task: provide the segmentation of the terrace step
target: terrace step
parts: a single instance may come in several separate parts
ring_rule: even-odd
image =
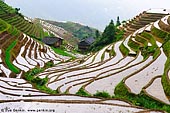
[[[164,19],[158,22],[160,23],[158,23],[161,29],[167,32],[170,32],[170,25],[164,21],[167,21],[165,19],[167,18],[162,18]]]
[[[147,85],[150,81],[153,78],[159,75],[162,75],[164,72],[164,65],[166,61],[167,57],[166,59],[165,53],[164,55],[162,48],[161,50],[161,53],[159,57],[154,60],[154,59],[140,70],[140,72],[136,73],[132,76],[127,77],[125,80],[125,84],[131,93],[137,94],[141,94],[140,93],[143,87]],[[165,62],[162,62],[163,61]]]
[[[157,77],[152,79],[149,84],[145,87],[143,88],[145,89],[143,89],[146,94],[151,97],[154,98],[154,99],[170,105],[170,101],[166,96],[164,92],[163,87],[161,81],[161,77],[163,76],[159,76]]]

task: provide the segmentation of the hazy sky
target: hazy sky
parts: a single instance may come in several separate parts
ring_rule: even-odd
[[[72,21],[81,23],[85,24],[89,26],[95,27],[101,30],[103,30],[105,27],[110,21],[112,18],[115,22],[118,15],[119,17],[120,15],[120,20],[127,20],[132,18],[141,12],[142,12],[151,8],[165,8],[170,9],[170,0],[5,0],[8,4],[14,6],[12,7],[16,7],[21,8],[21,12],[25,15],[31,17],[36,17],[60,21]]]

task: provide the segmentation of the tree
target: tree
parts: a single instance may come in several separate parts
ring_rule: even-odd
[[[100,37],[100,34],[98,30],[96,30],[95,33],[95,37],[96,39]]]
[[[114,23],[112,19],[108,26],[106,26],[106,28],[104,30],[103,34],[97,38],[95,42],[91,45],[90,50],[93,51],[97,51],[101,49],[105,46],[109,44],[117,41],[121,39],[123,35],[123,31],[118,30],[116,26],[115,27]]]
[[[20,11],[20,8],[15,8],[15,11],[18,12]]]
[[[102,35],[102,38],[105,43],[108,44],[111,42],[116,41],[115,34],[115,28],[113,20],[112,19],[108,26],[107,25]]]
[[[121,24],[119,18],[119,16],[117,17],[116,26],[122,25]]]

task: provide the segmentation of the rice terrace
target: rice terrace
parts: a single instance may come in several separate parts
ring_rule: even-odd
[[[19,12],[20,9],[9,6],[4,1],[0,0],[0,113],[69,113],[152,113],[170,113],[170,9],[149,9],[140,13],[131,19],[114,26],[115,30],[115,34],[117,39],[105,45],[103,40],[106,32],[113,23],[112,20],[103,33],[103,34],[99,32],[99,36],[91,47],[86,51],[79,51],[77,45],[80,40],[71,32],[60,26],[57,26],[46,20],[38,18],[34,19],[25,16]],[[53,37],[56,42],[60,40],[61,42],[54,45],[49,38],[48,40],[48,44],[42,43],[43,37]],[[93,29],[91,28],[83,27],[89,29]]]

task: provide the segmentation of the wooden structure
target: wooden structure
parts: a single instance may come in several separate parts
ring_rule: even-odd
[[[63,39],[59,37],[46,37],[42,39],[42,42],[50,46],[56,47],[60,47],[63,43]]]
[[[95,40],[93,37],[88,37],[90,38],[86,38],[86,39],[81,41],[81,42],[78,43],[78,48],[80,51],[84,51],[88,50],[88,49],[90,46]]]

